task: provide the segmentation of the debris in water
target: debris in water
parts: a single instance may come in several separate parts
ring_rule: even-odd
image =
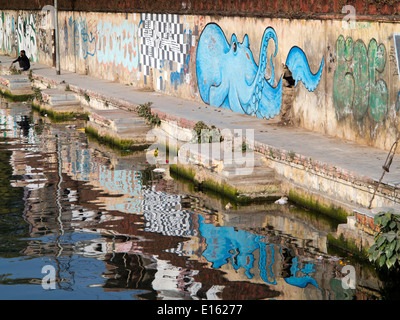
[[[274,202],[276,203],[274,204],[277,204],[284,205],[288,203],[288,198],[286,197],[282,197]]]

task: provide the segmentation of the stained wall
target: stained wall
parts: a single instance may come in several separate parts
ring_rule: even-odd
[[[201,12],[198,2],[190,2],[190,8],[170,10],[174,13],[160,13],[155,8],[151,14],[139,9],[135,13],[130,10],[91,11],[60,10],[58,16],[59,25],[60,61],[62,69],[122,83],[133,88],[151,89],[169,95],[200,102],[267,119],[278,119],[282,110],[282,98],[287,84],[283,78],[285,64],[290,69],[295,82],[292,119],[294,124],[305,128],[384,149],[389,149],[399,133],[398,115],[400,108],[399,70],[396,47],[396,34],[400,33],[395,14],[382,15],[387,5],[372,4],[367,7],[354,3],[360,15],[352,26],[343,23],[338,14],[340,4],[324,5],[322,1],[308,16],[302,6],[294,20],[286,17],[272,18],[265,9],[265,15],[255,15],[256,10],[237,10],[238,15],[190,14],[195,9]],[[33,63],[55,66],[54,38],[50,13],[39,10],[3,10],[0,14],[0,48],[3,54],[15,55],[24,48]]]

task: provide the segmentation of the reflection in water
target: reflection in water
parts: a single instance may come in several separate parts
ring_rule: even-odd
[[[85,123],[74,123],[77,127],[61,123],[55,124],[32,113],[29,106],[24,104],[2,104],[0,110],[0,189],[1,193],[0,210],[0,297],[61,299],[65,298],[140,299],[345,299],[371,298],[376,281],[370,273],[358,267],[359,287],[355,290],[341,288],[340,260],[327,254],[326,237],[332,226],[320,219],[311,218],[298,209],[291,210],[273,205],[242,208],[227,214],[218,200],[187,190],[185,185],[173,180],[169,175],[156,173],[147,165],[145,153],[135,153],[122,157],[94,142],[89,143],[84,133],[79,130]],[[56,271],[56,290],[44,290],[40,284],[44,275],[40,272],[45,265],[53,265]],[[364,290],[363,279],[368,284],[368,290]]]

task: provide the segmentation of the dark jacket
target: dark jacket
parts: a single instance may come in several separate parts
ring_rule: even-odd
[[[29,59],[25,54],[24,56],[20,56],[14,61],[13,62],[13,63],[18,62],[19,62],[19,66],[24,70],[28,70],[30,67],[30,63]]]

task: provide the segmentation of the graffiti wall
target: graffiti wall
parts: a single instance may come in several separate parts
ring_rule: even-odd
[[[279,120],[284,110],[291,109],[291,122],[297,126],[388,150],[399,132],[400,91],[399,74],[400,36],[395,23],[356,22],[353,29],[343,27],[341,20],[293,20],[246,17],[221,17],[171,14],[58,11],[61,69],[122,83],[133,88],[148,89],[267,120]],[[54,65],[54,30],[51,26],[51,12],[41,11],[3,11],[0,15],[0,49],[5,54],[16,56],[21,49],[25,50],[32,62]]]
[[[273,27],[267,27],[262,36],[258,63],[255,62],[250,46],[249,38],[246,33],[241,43],[234,33],[229,44],[223,31],[217,24],[211,23],[205,27],[200,37],[197,49],[197,59],[196,63],[198,84],[201,97],[204,102],[213,106],[226,108],[236,112],[248,114],[267,119],[276,117],[281,112],[282,88],[282,80],[279,76],[278,84],[274,85],[275,73],[274,62],[273,58],[278,54],[278,37]],[[317,74],[312,73],[305,54],[301,48],[293,46],[288,53],[285,64],[292,72],[295,81],[302,81],[309,91],[315,90],[321,78],[323,63],[323,58]],[[266,69],[268,62],[272,71],[269,79],[265,78]],[[274,42],[274,51],[268,56],[268,50],[270,41]]]
[[[399,78],[398,51],[396,47],[396,28],[390,24],[383,27],[378,24],[370,23],[357,24],[355,29],[349,30],[337,27],[335,31],[329,38],[327,50],[329,57],[327,72],[327,85],[326,90],[328,94],[326,98],[327,111],[330,115],[332,124],[326,126],[327,133],[351,140],[385,149],[389,149],[396,140],[399,133],[399,110],[398,106]]]
[[[50,64],[53,58],[53,36],[47,25],[47,12],[2,11],[0,14],[0,48],[2,53],[17,57],[20,50],[25,50],[26,54],[32,62],[39,62],[39,61]]]

